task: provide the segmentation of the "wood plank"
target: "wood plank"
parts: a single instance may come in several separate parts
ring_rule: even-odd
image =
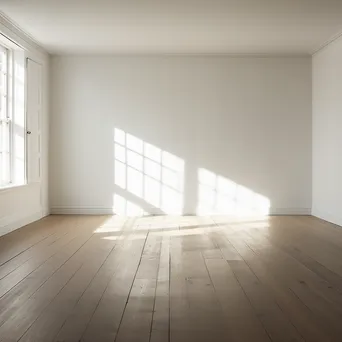
[[[77,304],[70,313],[56,337],[55,336],[54,341],[75,342],[80,341],[82,336],[87,328],[102,297],[107,288],[109,283],[119,268],[120,263],[124,262],[129,255],[126,250],[128,246],[132,247],[129,235],[125,235],[132,225],[132,220],[126,220],[119,225],[115,224],[114,231],[119,231],[120,233],[119,237],[124,237],[123,241],[121,238],[117,239],[115,247],[106,260],[82,296]],[[108,227],[104,230],[107,231]]]
[[[110,342],[180,342],[205,341],[260,342],[283,341],[339,342],[342,331],[340,320],[342,313],[342,229],[312,217],[285,217],[251,218],[163,216],[134,218],[103,216],[52,216],[0,238],[0,296],[0,341],[65,342]]]
[[[241,234],[238,239],[230,238],[229,240],[240,253],[245,261],[261,282],[268,287],[270,297],[274,298],[279,306],[286,314],[305,340],[315,342],[330,341],[329,334],[324,333],[319,327],[319,322],[317,318],[298,298],[285,284],[274,276],[269,270],[258,255],[253,252],[248,246],[248,245],[241,241],[242,239]],[[316,322],[316,325],[311,323]]]
[[[170,330],[170,303],[169,299],[170,289],[170,245],[170,239],[167,234],[163,235],[159,265],[157,282],[156,285],[156,290],[155,299],[152,318],[151,337],[151,341],[158,341],[165,342],[169,340]]]
[[[20,307],[20,310],[10,317],[0,328],[0,341],[12,341],[21,338],[25,332],[29,329],[34,322],[59,293],[74,276],[86,260],[86,256],[90,256],[98,245],[98,237],[94,236],[89,240],[88,240],[82,248],[77,252],[47,281]]]
[[[102,265],[113,250],[115,246],[115,242],[112,240],[106,240],[105,243],[102,241],[98,241],[98,243],[94,244],[94,248],[88,250],[88,252],[80,269],[76,272],[72,278],[54,298],[47,307],[35,321],[27,332],[21,337],[20,341],[25,342],[45,342],[52,341],[63,325],[66,319],[90,284]]]
[[[52,234],[46,238],[38,242],[38,243],[24,251],[5,263],[0,267],[0,280],[4,278],[7,275],[15,270],[26,262],[32,258],[38,253],[40,253],[52,245],[59,239],[65,235],[70,231],[62,225],[62,228],[57,229],[58,224],[56,226],[56,231]]]
[[[234,275],[227,261],[223,259],[207,259],[206,264],[222,308],[226,321],[227,327],[230,333],[231,341],[253,341],[258,342],[264,341],[270,342],[270,339],[265,329],[257,316],[246,295]]]
[[[32,251],[32,257],[9,273],[0,280],[0,298],[4,296],[9,290],[19,283],[25,278],[29,275],[40,266],[45,263],[48,259],[60,251],[60,248],[67,243],[68,243],[77,236],[81,228],[78,228],[73,225],[62,228],[60,234],[54,234],[48,238],[43,240],[44,242],[48,241],[48,244],[40,248],[35,245],[36,248]],[[12,266],[14,262],[18,262],[17,258],[22,259],[23,256],[26,256],[26,252],[30,252],[27,249],[24,253],[20,254],[7,263],[2,266],[6,269],[4,272],[8,271],[7,266]],[[53,238],[51,243],[50,238]],[[65,234],[69,231],[69,234]]]
[[[238,281],[249,299],[254,310],[257,314],[268,334],[272,340],[287,341],[304,341],[302,336],[283,311],[273,297],[269,295],[268,289],[257,277],[242,258],[239,252],[230,242],[230,241],[224,238],[226,230],[221,232],[220,248],[228,249],[231,251],[228,256],[232,259],[227,261]],[[230,235],[239,236],[239,231],[230,228]],[[213,235],[213,238],[217,240],[217,235]],[[239,257],[235,257],[235,254],[239,254]],[[243,240],[241,245],[239,247],[243,247]],[[238,240],[241,241],[241,236]]]
[[[184,242],[184,237],[171,237],[171,268],[170,291],[170,337],[172,341],[180,340],[184,340],[195,333],[201,336],[218,335],[222,341],[227,339],[229,335],[222,313],[222,309],[216,296],[214,288],[209,276],[200,248],[195,251],[196,243],[191,246],[189,241],[185,242],[186,250],[183,250]]]
[[[25,229],[25,227],[4,236],[0,237],[0,265],[2,265],[29,249],[36,244],[53,234],[60,225],[60,221],[66,219],[62,217],[54,217],[49,219],[45,218],[36,222],[31,225],[29,225],[30,229]],[[78,217],[76,217],[69,220],[78,220]]]
[[[286,285],[302,303],[306,306],[319,318],[321,328],[327,335],[334,336],[341,333],[341,327],[338,323],[342,308],[340,304],[339,295],[333,292],[328,285],[312,273],[302,265],[298,264],[294,259],[287,256],[280,251],[275,249],[272,245],[262,248],[254,242],[249,240],[248,244],[262,259],[265,264],[280,282]],[[336,304],[332,298],[337,298]]]
[[[159,265],[161,249],[161,238],[157,235],[149,234],[145,244],[142,256],[129,296],[128,301],[123,313],[122,320],[120,323],[117,334],[116,341],[123,341],[127,340],[132,341],[149,340],[151,331],[156,292]]]
[[[48,260],[3,296],[0,300],[0,326],[18,310],[21,309],[22,305],[52,276],[76,253],[81,249],[93,235],[94,227],[92,220],[86,219],[86,224],[83,224],[79,235],[77,235],[69,241],[67,240],[65,245],[60,245],[60,251]]]
[[[87,328],[81,340],[85,342],[100,341],[112,341],[116,338],[118,330],[131,288],[135,278],[140,261],[142,257],[142,253],[146,242],[147,233],[139,233],[139,238],[134,240],[134,232],[131,241],[130,239],[123,254],[118,268],[103,294]]]
[[[269,295],[267,290],[263,284],[262,284],[244,261],[231,261],[229,263],[237,279],[241,285],[249,299],[253,307],[268,333],[271,339],[277,341],[304,341],[304,340],[298,331],[289,320],[276,302]]]
[[[273,240],[278,238],[282,241],[289,241],[294,246],[299,249],[331,271],[341,276],[342,276],[342,238],[338,231],[330,227],[326,227],[326,231],[323,232],[320,226],[312,225],[302,218],[289,217],[285,220],[279,220],[272,219],[272,223],[270,227],[268,236]],[[322,248],[326,252],[322,253]]]

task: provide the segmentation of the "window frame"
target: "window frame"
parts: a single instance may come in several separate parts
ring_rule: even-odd
[[[8,156],[6,162],[7,166],[1,161],[2,157],[0,157],[0,192],[11,189],[27,185],[27,156],[26,145],[27,147],[26,124],[27,115],[26,100],[27,83],[26,55],[25,50],[20,46],[0,34],[0,53],[6,52],[6,76],[4,80],[6,84],[5,88],[6,92],[5,110],[0,113],[0,119],[6,120],[9,124],[9,128],[4,128],[0,122],[0,130],[8,134],[8,138],[3,136],[1,131],[0,138],[7,142],[6,146],[2,147],[0,141],[0,150],[8,151]],[[18,168],[17,158],[21,153],[23,150],[23,166]],[[23,137],[23,142],[18,145],[17,135]],[[18,170],[23,170],[23,173],[18,176]],[[7,171],[5,175],[1,173],[3,170]],[[18,78],[18,74],[22,79],[22,83]],[[24,68],[19,71],[18,66]],[[0,77],[3,71],[0,68]],[[18,122],[20,125],[18,129]]]
[[[0,70],[0,77],[2,77],[2,83],[4,86],[0,91],[0,97],[2,98],[1,105],[0,119],[1,121],[1,128],[2,133],[6,132],[6,138],[1,137],[0,147],[1,159],[5,158],[2,155],[8,152],[8,156],[6,156],[7,161],[5,163],[1,160],[0,179],[0,189],[12,186],[13,182],[13,113],[12,109],[10,105],[10,99],[13,95],[12,91],[11,76],[11,60],[12,54],[10,49],[6,45],[0,44],[0,53],[3,55],[5,68],[2,67]],[[8,125],[8,128],[5,128],[4,125]],[[5,145],[3,148],[3,144]]]

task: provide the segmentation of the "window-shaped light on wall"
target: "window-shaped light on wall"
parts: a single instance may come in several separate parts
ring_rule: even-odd
[[[255,192],[254,191],[231,180],[201,167],[198,171],[198,199],[197,212],[199,215],[214,214],[237,215],[265,215],[269,213],[270,202],[269,199],[262,195]]]
[[[123,190],[127,191],[127,195],[135,197],[137,202],[148,208],[154,213],[181,214],[183,206],[184,161],[171,153],[163,150],[156,146],[120,129],[116,128],[114,130],[115,171],[114,180],[115,185]]]

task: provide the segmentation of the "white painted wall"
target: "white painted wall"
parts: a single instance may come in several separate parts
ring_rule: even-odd
[[[332,222],[336,224],[342,225],[342,200],[341,196],[342,192],[342,138],[341,132],[342,122],[342,37],[327,46],[322,50],[313,56],[313,206],[313,215]]]
[[[0,32],[9,38],[21,45],[25,51],[25,56],[42,64],[43,69],[42,74],[42,109],[41,114],[42,140],[41,145],[42,149],[41,168],[41,178],[39,182],[31,183],[14,188],[4,189],[0,189],[0,235],[4,234],[45,216],[49,213],[48,178],[48,151],[49,129],[48,104],[49,88],[49,56],[20,31],[0,15]]]
[[[52,101],[50,167],[51,207],[53,212],[108,213],[122,208],[120,203],[113,200],[118,195],[149,212],[158,213],[161,206],[146,198],[152,186],[140,197],[130,190],[120,188],[116,183],[115,172],[114,129],[117,128],[184,160],[184,187],[180,198],[170,196],[170,201],[175,203],[184,199],[184,213],[195,213],[200,199],[208,211],[219,212],[230,206],[229,198],[239,202],[235,208],[240,209],[251,201],[268,198],[271,206],[270,212],[287,214],[310,213],[311,205],[311,58],[247,58],[174,56],[154,57],[115,57],[57,56],[52,58]],[[139,174],[129,181],[139,187]],[[200,175],[203,188],[199,187],[198,171]],[[213,208],[211,200],[216,201]]]

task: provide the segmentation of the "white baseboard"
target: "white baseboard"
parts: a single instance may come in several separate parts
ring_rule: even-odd
[[[11,223],[6,224],[2,226],[0,226],[0,236],[7,234],[26,225],[38,220],[48,215],[41,211],[39,211],[32,214],[27,215],[23,217],[19,217],[12,220],[11,219]]]
[[[113,215],[114,213],[113,208],[99,207],[100,208],[94,207],[76,207],[72,206],[74,207],[51,207],[50,209],[50,213],[53,214],[61,214],[80,215]]]
[[[311,215],[311,208],[270,208],[269,213],[269,215],[277,215],[281,216],[282,215],[286,216],[287,215],[304,216]]]
[[[50,208],[43,208],[42,213],[42,217],[49,216],[50,214]]]
[[[342,226],[342,217],[340,216],[334,215],[334,214],[319,210],[320,209],[314,208],[312,210],[312,215],[321,219],[332,223],[337,225]]]
[[[113,215],[114,213],[113,208],[99,207],[76,207],[72,206],[68,207],[57,206],[50,209],[51,214],[67,214],[90,215]],[[269,215],[311,215],[311,208],[270,208]],[[155,209],[148,211],[153,215],[161,215],[163,214],[161,210],[159,211],[156,207]],[[194,213],[187,213],[183,215],[197,215]]]

